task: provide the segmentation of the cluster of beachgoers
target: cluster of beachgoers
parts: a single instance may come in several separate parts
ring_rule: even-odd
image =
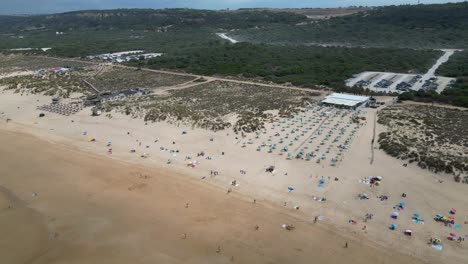
[[[358,129],[362,126],[356,118],[361,113],[358,111],[338,108],[331,106],[314,105],[306,108],[298,115],[285,118],[278,118],[276,121],[269,124],[270,128],[255,132],[254,136],[250,135],[243,141],[241,146],[244,148],[259,141],[256,150],[261,151],[266,148],[268,153],[273,153],[286,156],[287,160],[298,159],[309,161],[314,160],[318,163],[322,163],[328,161],[331,166],[336,166],[341,161],[344,154],[351,143]]]

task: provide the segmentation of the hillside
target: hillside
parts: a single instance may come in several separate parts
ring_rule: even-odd
[[[468,48],[468,2],[447,4],[408,6],[394,6],[382,7],[346,16],[335,17],[327,20],[312,20],[305,24],[289,25],[273,25],[255,29],[241,29],[229,35],[234,38],[243,41],[267,43],[294,44],[319,44],[352,46],[434,48]]]
[[[40,30],[65,31],[82,30],[98,30],[121,29],[146,30],[156,30],[160,27],[175,26],[196,28],[201,27],[224,28],[246,28],[277,24],[294,24],[306,20],[306,16],[288,12],[254,11],[225,12],[206,10],[182,9],[117,9],[115,10],[92,10],[80,11],[49,15],[27,16],[0,16],[0,32],[8,33],[21,31]]]
[[[150,32],[158,32],[175,31],[183,29],[200,33],[229,32],[229,36],[237,40],[246,42],[274,44],[358,46],[367,47],[419,48],[468,48],[468,2],[448,4],[392,6],[368,9],[364,8],[344,9],[245,9],[233,11],[224,11],[181,9],[129,9],[80,11],[49,15],[29,16],[0,16],[0,35],[12,37],[19,34],[26,35],[41,32],[63,32],[67,34],[93,30],[142,30]],[[332,17],[328,19],[314,19],[314,18]],[[0,49],[8,47],[2,43]]]
[[[327,19],[332,17],[348,15],[369,10],[372,9],[367,7],[341,7],[339,8],[252,8],[238,9],[241,11],[261,11],[284,12],[288,12],[295,13],[307,16],[308,18],[317,19]],[[238,12],[236,10],[231,12]]]
[[[288,82],[303,86],[328,85],[338,89],[344,89],[344,81],[353,75],[363,71],[425,72],[438,55],[438,51],[429,51],[425,49],[456,47],[468,47],[468,2],[453,4],[409,6],[395,6],[367,9],[322,10],[314,9],[252,9],[229,11],[194,10],[190,9],[137,9],[91,10],[49,15],[27,16],[0,16],[0,50],[9,53],[8,49],[51,47],[47,53],[32,51],[52,56],[75,57],[127,50],[143,49],[149,52],[165,53],[163,57],[149,61],[133,62],[139,66],[182,71],[210,75],[240,76],[282,83]],[[250,43],[231,44],[214,33],[225,32],[230,36]],[[461,94],[455,89],[450,99],[443,97],[446,102],[454,103]],[[341,12],[351,12],[352,14],[323,19],[310,18],[316,16],[333,16]],[[311,44],[335,44],[327,47],[317,47]],[[447,68],[445,75],[458,74]],[[455,88],[459,88],[465,84],[462,80]]]

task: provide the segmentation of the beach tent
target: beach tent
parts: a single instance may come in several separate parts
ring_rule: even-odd
[[[395,224],[391,224],[390,227],[391,230],[396,230],[397,225]]]
[[[396,219],[398,218],[399,214],[398,212],[394,212],[391,214],[391,218]]]

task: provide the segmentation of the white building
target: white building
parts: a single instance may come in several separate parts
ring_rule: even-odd
[[[335,105],[340,106],[351,108],[356,108],[365,104],[369,101],[370,98],[365,96],[360,96],[347,94],[337,93],[332,93],[324,98],[322,101],[323,104]]]

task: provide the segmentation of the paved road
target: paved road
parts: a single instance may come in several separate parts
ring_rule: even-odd
[[[443,49],[444,54],[440,57],[432,67],[424,74],[419,82],[414,85],[413,89],[415,90],[419,90],[425,82],[427,80],[433,77],[435,77],[435,73],[439,66],[449,60],[450,56],[452,56],[456,50],[454,49]]]
[[[218,36],[231,42],[232,43],[237,43],[240,42],[236,40],[228,36],[227,37],[227,33],[216,33],[217,36],[218,34]]]

